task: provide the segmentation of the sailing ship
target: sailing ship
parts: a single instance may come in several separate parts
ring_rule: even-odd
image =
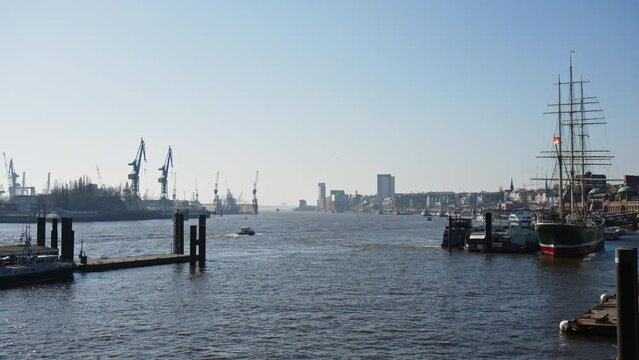
[[[548,157],[555,158],[559,177],[542,180],[558,180],[558,207],[549,214],[540,214],[535,227],[542,252],[555,256],[582,256],[602,249],[604,245],[604,219],[598,212],[589,210],[587,192],[594,187],[605,186],[605,175],[594,175],[587,167],[598,165],[611,165],[605,162],[612,159],[607,150],[589,150],[586,145],[589,135],[586,130],[589,126],[604,124],[601,114],[602,110],[590,108],[598,102],[597,97],[584,97],[584,79],[574,80],[573,73],[572,57],[576,54],[571,50],[570,59],[569,82],[562,82],[560,77],[557,83],[558,93],[558,104],[549,104],[555,110],[545,114],[557,115],[557,134],[553,138],[554,150],[549,151],[541,158]],[[562,98],[562,87],[568,90],[568,98]]]

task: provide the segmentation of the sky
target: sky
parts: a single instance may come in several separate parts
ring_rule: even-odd
[[[258,169],[257,193],[260,204],[296,204],[300,198],[315,203],[318,181],[348,193],[375,194],[377,173],[394,174],[397,192],[454,191],[492,191],[511,185],[530,188],[540,185],[530,179],[548,172],[545,162],[537,158],[540,151],[550,149],[556,120],[543,114],[556,99],[556,78],[567,79],[570,50],[574,50],[574,74],[590,81],[585,92],[598,97],[608,124],[592,131],[590,140],[612,151],[614,164],[605,170],[612,179],[639,172],[635,156],[639,123],[639,48],[636,43],[639,32],[639,3],[635,1],[522,1],[518,0],[418,1],[155,1],[0,1],[0,150],[13,160],[17,173],[26,172],[26,185],[44,189],[49,171],[53,181],[64,182],[86,175],[98,183],[97,166],[106,185],[124,185],[142,137],[146,144],[147,163],[143,163],[140,188],[150,197],[160,197],[159,176],[169,145],[173,150],[175,176],[169,174],[169,188],[177,187],[177,197],[191,199],[197,187],[202,202],[211,202],[217,171],[222,194],[226,188],[249,202]],[[5,175],[0,181],[7,188]]]

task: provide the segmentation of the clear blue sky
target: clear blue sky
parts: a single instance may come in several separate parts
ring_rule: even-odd
[[[249,200],[255,173],[259,168],[258,197],[262,204],[294,203],[303,198],[314,204],[318,182],[326,182],[329,188],[373,195],[378,172],[394,174],[397,192],[496,190],[514,180],[516,186],[526,185],[546,167],[535,157],[551,145],[554,120],[542,114],[557,96],[553,85],[558,75],[567,76],[570,49],[575,51],[575,73],[591,81],[588,91],[598,96],[608,123],[598,139],[616,155],[608,176],[639,174],[636,158],[639,109],[639,51],[636,43],[639,32],[639,4],[635,1],[75,1],[0,1],[0,150],[14,160],[18,172],[27,171],[27,184],[43,188],[49,170],[55,180],[66,181],[86,174],[97,181],[96,164],[106,184],[124,184],[141,137],[147,142],[147,160],[140,187],[159,197],[157,178],[169,145],[174,149],[178,196],[190,198],[197,181],[202,201],[212,197],[216,171],[220,172],[220,185]]]

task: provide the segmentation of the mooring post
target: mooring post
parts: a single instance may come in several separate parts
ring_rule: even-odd
[[[206,255],[206,216],[202,213],[199,217],[199,237],[198,241],[199,251],[199,267],[201,268],[205,267]]]
[[[51,240],[51,247],[55,249],[59,248],[58,247],[58,219],[53,217],[52,221]]]
[[[448,220],[448,235],[447,233],[448,251],[450,252],[452,251],[452,247],[451,243],[452,239],[452,215],[449,215]]]
[[[62,242],[60,259],[63,261],[74,262],[74,232],[72,229],[72,218],[68,217],[62,217],[62,237],[61,242]]]
[[[173,214],[173,238],[172,249],[171,249],[173,254],[177,254],[178,243],[179,235],[178,237],[179,231],[179,210],[175,210]]]
[[[46,221],[45,217],[41,216],[40,215],[37,219],[37,233],[36,237],[37,237],[36,245],[44,247],[45,245],[45,235]]]
[[[616,266],[617,306],[617,336],[618,358],[620,360],[638,359],[638,349],[637,345],[638,337],[638,312],[637,307],[638,303],[637,292],[637,248],[620,247],[616,249],[616,254],[615,258]]]
[[[189,251],[190,259],[190,265],[191,267],[195,267],[197,258],[196,250],[197,242],[197,225],[191,225],[190,228],[190,253]]]
[[[486,212],[484,216],[485,218],[485,241],[484,248],[485,252],[492,252],[492,213],[490,212]]]
[[[184,226],[185,216],[183,211],[182,210],[179,214],[179,224],[178,245],[178,250],[177,254],[184,254]]]

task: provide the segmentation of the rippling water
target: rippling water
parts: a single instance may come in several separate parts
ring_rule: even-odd
[[[229,216],[210,218],[207,223],[207,269],[192,271],[186,263],[98,273],[76,274],[73,283],[42,285],[0,291],[0,358],[254,358],[357,357],[395,358],[610,359],[616,354],[615,341],[568,336],[558,332],[559,321],[577,316],[596,304],[600,294],[615,289],[614,246],[635,244],[634,239],[606,245],[605,251],[581,260],[557,260],[541,255],[448,253],[439,247],[446,219],[437,218],[428,223],[422,216],[385,216],[377,215],[273,212],[252,216]],[[82,239],[89,258],[170,252],[172,225],[170,220],[74,224],[77,256]],[[0,224],[0,243],[10,243],[18,239],[21,225]],[[258,234],[232,239],[223,236],[250,225]]]

